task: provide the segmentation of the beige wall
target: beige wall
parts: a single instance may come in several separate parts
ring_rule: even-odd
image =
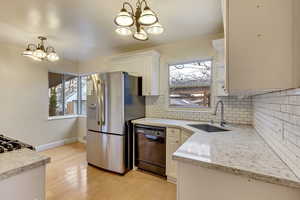
[[[76,128],[77,130],[76,118],[70,119],[56,120],[48,121],[48,70],[59,72],[69,72],[78,73],[78,68],[77,63],[73,63],[65,60],[60,61],[54,64],[46,62],[35,62],[28,58],[21,56],[22,48],[0,43],[0,132],[8,136],[24,141],[33,145],[39,145],[77,136]]]
[[[160,67],[160,97],[146,97],[146,117],[172,118],[175,119],[198,120],[207,121],[212,119],[215,120],[220,120],[212,115],[212,109],[201,109],[200,112],[194,112],[190,110],[172,110],[167,107],[168,81],[168,64],[199,59],[215,58],[216,53],[212,46],[212,40],[222,38],[224,34],[218,34],[209,36],[194,38],[187,40],[172,43],[153,47],[148,49],[137,49],[135,48],[125,49],[125,51],[144,50],[154,49],[161,54]],[[252,124],[252,104],[251,99],[223,98],[226,105],[225,116],[230,122],[245,124]],[[109,57],[99,57],[79,64],[79,73],[96,72],[109,70]],[[213,107],[217,98],[213,97]],[[215,90],[214,86],[212,90]]]

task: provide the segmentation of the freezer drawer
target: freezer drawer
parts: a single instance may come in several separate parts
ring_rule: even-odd
[[[107,170],[122,174],[126,172],[125,155],[125,135],[118,135],[103,133],[98,132],[88,131],[87,138],[87,162],[90,164],[101,168]]]

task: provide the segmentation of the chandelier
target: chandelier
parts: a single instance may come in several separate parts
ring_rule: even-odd
[[[22,54],[24,56],[32,58],[33,60],[40,61],[49,61],[54,62],[60,59],[56,52],[54,48],[50,46],[49,47],[45,47],[44,45],[44,41],[48,40],[47,39],[46,37],[39,36],[38,39],[40,40],[38,44],[37,45],[33,44],[28,44],[27,48],[26,49]]]
[[[128,36],[133,35],[133,38],[141,41],[145,41],[149,39],[148,34],[158,35],[159,34],[163,33],[164,30],[162,26],[159,22],[157,15],[150,9],[146,1],[147,0],[138,0],[136,4],[136,11],[134,12],[133,6],[129,3],[128,2],[124,2],[121,10],[116,17],[114,21],[117,26],[118,26],[116,30],[117,33],[124,36]],[[127,5],[130,10],[131,11],[127,11],[126,7]]]

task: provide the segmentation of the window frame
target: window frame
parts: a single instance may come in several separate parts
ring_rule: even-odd
[[[181,111],[179,110],[186,111],[196,112],[203,111],[209,111],[212,109],[212,105],[214,100],[214,92],[213,88],[214,80],[214,61],[213,57],[207,57],[209,58],[200,59],[184,60],[186,61],[173,62],[167,63],[167,87],[166,104],[167,110],[172,111]],[[210,104],[208,107],[200,106],[179,106],[171,105],[170,102],[170,66],[175,65],[182,65],[195,62],[204,62],[207,61],[211,61],[211,71],[210,90],[211,95],[210,100]]]
[[[78,106],[78,110],[76,111],[78,111],[77,115],[84,116],[86,116],[86,113],[82,113],[83,104],[82,103],[82,77],[86,77],[90,75],[84,74],[80,75],[78,75],[79,79],[78,95],[78,102],[79,100]]]

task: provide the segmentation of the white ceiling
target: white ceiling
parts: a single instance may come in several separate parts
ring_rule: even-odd
[[[2,0],[0,8],[0,42],[12,43],[26,46],[27,43],[36,41],[36,37],[40,35],[46,36],[49,38],[47,43],[55,47],[61,56],[74,60],[78,60],[87,59],[92,56],[97,55],[108,55],[115,52],[119,52],[130,46],[143,47],[147,47],[156,45],[203,35],[218,33],[222,32],[221,4],[221,0],[148,0],[150,7],[158,14],[160,22],[164,26],[165,31],[162,35],[156,36],[151,36],[150,40],[146,42],[135,41],[131,38],[119,36],[114,32],[115,28],[113,21],[115,16],[121,8],[123,0]],[[129,0],[134,6],[137,0]]]

